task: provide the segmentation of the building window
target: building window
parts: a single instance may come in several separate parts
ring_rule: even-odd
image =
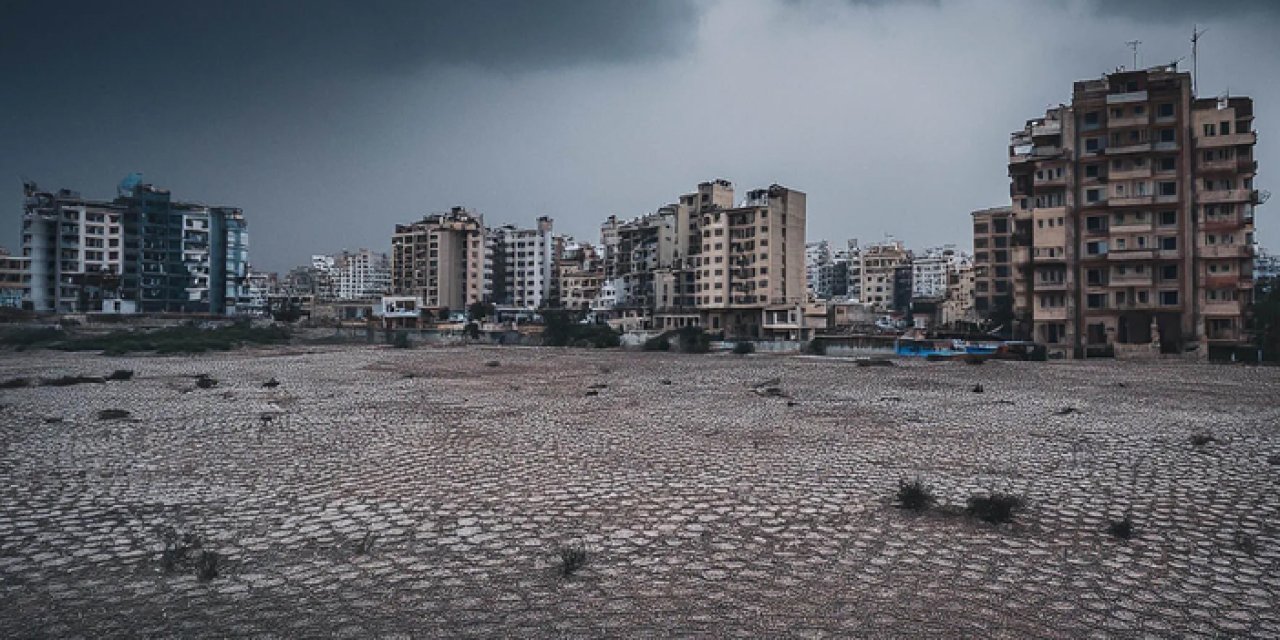
[[[1099,117],[1099,112],[1093,111],[1091,112],[1086,112],[1084,115],[1084,125],[1098,125],[1100,120]]]
[[[1176,211],[1162,211],[1160,214],[1160,224],[1163,226],[1171,226],[1177,224]]]
[[[1205,123],[1203,127],[1204,136],[1209,137],[1216,135],[1216,128],[1215,124],[1211,123]]]
[[[1170,128],[1159,129],[1159,141],[1171,143],[1176,141],[1176,133],[1174,129]]]
[[[1157,117],[1163,118],[1174,117],[1175,112],[1173,103],[1161,103],[1157,105]]]
[[[1176,280],[1178,276],[1177,273],[1177,265],[1165,265],[1161,267],[1161,278],[1165,280]]]
[[[1099,175],[1099,164],[1090,164],[1085,166],[1085,176],[1088,178],[1097,178]]]
[[[1166,251],[1172,251],[1177,250],[1177,238],[1173,236],[1160,238],[1160,249]]]
[[[1163,196],[1177,196],[1177,183],[1174,181],[1163,181],[1158,183],[1158,195]]]
[[[1160,291],[1160,305],[1171,306],[1178,304],[1178,291]]]
[[[1092,203],[1101,201],[1101,189],[1086,189],[1086,201]]]
[[[1106,308],[1106,294],[1087,294],[1087,306],[1091,309],[1101,309]]]

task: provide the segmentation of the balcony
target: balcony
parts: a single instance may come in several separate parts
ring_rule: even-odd
[[[1035,255],[1032,259],[1035,264],[1044,264],[1065,263],[1066,259],[1065,252],[1059,250],[1055,255]]]
[[[1252,257],[1252,251],[1249,245],[1206,245],[1198,248],[1197,253],[1200,258],[1211,259],[1247,258]]]
[[[1066,187],[1066,181],[1065,174],[1059,176],[1039,178],[1035,178],[1033,182],[1034,186],[1039,187]]]
[[[1152,223],[1130,223],[1111,226],[1109,230],[1111,234],[1119,235],[1121,234],[1138,233],[1151,232],[1152,228]]]
[[[1256,200],[1256,191],[1247,189],[1229,189],[1225,190],[1201,191],[1197,196],[1198,202],[1204,204],[1238,202],[1252,202]]]
[[[1175,141],[1157,141],[1152,146],[1152,150],[1159,152],[1177,151],[1179,148],[1179,144]]]
[[[1109,119],[1107,123],[1109,128],[1113,129],[1131,127],[1147,127],[1150,123],[1149,115],[1143,115],[1138,115]]]
[[[1113,273],[1110,277],[1110,287],[1150,287],[1153,283],[1153,273],[1149,270],[1145,273],[1128,272],[1121,275]]]
[[[1221,316],[1223,315],[1232,316],[1242,315],[1242,309],[1241,302],[1232,300],[1225,301],[1217,300],[1206,300],[1203,306],[1203,314],[1211,316]]]
[[[1147,91],[1134,91],[1136,92],[1115,93],[1106,95],[1106,104],[1120,104],[1140,102],[1145,102],[1149,99]]]
[[[1063,291],[1066,289],[1066,285],[1065,281],[1040,281],[1038,280],[1034,282],[1034,289],[1036,292],[1057,291]]]
[[[1062,157],[1064,153],[1063,148],[1059,146],[1050,145],[1048,146],[1037,146],[1033,148],[1032,155],[1038,159]]]
[[[1200,229],[1204,231],[1228,231],[1237,230],[1246,225],[1245,220],[1240,218],[1227,218],[1229,219],[1214,218],[1201,222]]]
[[[1240,276],[1237,274],[1211,274],[1204,278],[1204,287],[1214,289],[1230,289],[1237,288],[1240,282]]]
[[[1112,196],[1109,201],[1111,205],[1116,207],[1133,206],[1149,206],[1155,203],[1155,197],[1152,195],[1128,195],[1124,196]]]
[[[1255,145],[1257,136],[1255,131],[1239,133],[1227,135],[1210,136],[1197,138],[1197,148],[1214,148],[1229,147],[1245,145]]]
[[[1069,319],[1070,313],[1066,306],[1056,307],[1046,307],[1036,306],[1034,309],[1034,320],[1039,321],[1061,321]]]
[[[1062,131],[1062,126],[1061,121],[1046,121],[1038,125],[1033,125],[1031,133],[1033,137],[1038,137],[1060,135]]]
[[[1131,261],[1138,260],[1147,261],[1155,259],[1155,251],[1148,249],[1133,249],[1131,250],[1112,250],[1107,254],[1107,258],[1112,261]]]
[[[1150,164],[1137,168],[1131,168],[1123,170],[1111,170],[1108,177],[1110,181],[1116,181],[1130,179],[1148,178],[1152,176],[1152,168]]]
[[[1238,171],[1241,163],[1234,158],[1224,159],[1200,162],[1196,167],[1197,173],[1207,173],[1234,172]]]
[[[1147,153],[1152,150],[1152,146],[1150,142],[1144,142],[1146,143],[1130,144],[1108,147],[1105,151],[1107,155],[1122,155],[1140,153]]]

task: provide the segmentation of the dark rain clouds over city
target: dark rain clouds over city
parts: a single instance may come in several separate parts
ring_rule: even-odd
[[[1199,56],[1199,94],[1250,95],[1254,100],[1261,141],[1280,119],[1279,2],[918,0],[905,2],[814,0],[448,2],[224,1],[0,2],[0,121],[2,197],[14,213],[0,229],[0,246],[19,247],[22,179],[108,198],[121,177],[136,170],[182,199],[243,207],[250,222],[255,267],[284,270],[315,253],[362,247],[386,250],[393,225],[459,204],[475,208],[491,223],[528,223],[540,214],[554,217],[558,231],[595,241],[600,220],[613,213],[626,218],[654,210],[706,179],[725,176],[744,189],[777,182],[809,193],[808,238],[881,240],[887,233],[916,246],[970,242],[968,211],[1008,202],[1007,135],[1070,96],[1071,83],[1133,64],[1129,41],[1137,40],[1140,66],[1177,62],[1189,71],[1192,25],[1205,29]],[[1261,189],[1274,188],[1264,168],[1280,162],[1272,144],[1257,147]],[[1261,218],[1258,234],[1263,245],[1280,246],[1280,232]]]

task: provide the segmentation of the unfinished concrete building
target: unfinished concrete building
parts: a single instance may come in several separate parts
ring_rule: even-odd
[[[1244,344],[1244,311],[1252,294],[1252,250],[1254,209],[1264,198],[1256,191],[1252,102],[1249,98],[1195,99],[1190,76],[1170,65],[1135,71],[1123,71],[1075,83],[1071,105],[1056,107],[1012,135],[1009,150],[1012,205],[1015,221],[1013,240],[1013,308],[1016,337],[1038,340],[1068,355],[1207,352]]]

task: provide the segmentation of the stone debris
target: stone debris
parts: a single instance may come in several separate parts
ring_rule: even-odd
[[[1280,368],[1118,362],[998,362],[980,370],[993,395],[971,396],[975,369],[914,360],[869,370],[842,358],[741,358],[603,350],[464,347],[400,350],[325,345],[168,358],[131,358],[35,351],[0,357],[0,380],[137,368],[131,383],[0,389],[0,577],[0,626],[8,637],[389,637],[1280,637],[1280,541],[1275,474],[1280,457]],[[997,492],[1026,498],[1007,524],[957,516],[971,496]],[[162,571],[157,527],[200,533],[180,570]],[[922,513],[892,507],[887,500],[902,477],[927,480],[938,504]],[[181,392],[202,372],[236,394]],[[790,390],[804,402],[761,401],[743,392],[771,387]],[[600,400],[582,398],[604,368],[615,372]],[[561,548],[586,550],[586,561],[566,577]],[[1134,523],[1129,542],[1108,532],[1126,514]],[[1193,434],[1212,434],[1217,442],[1199,449],[1188,443]],[[96,419],[101,406],[128,413],[109,422]],[[1079,410],[1069,419],[1046,418],[1065,406]],[[258,385],[272,378],[290,382],[269,392]]]

